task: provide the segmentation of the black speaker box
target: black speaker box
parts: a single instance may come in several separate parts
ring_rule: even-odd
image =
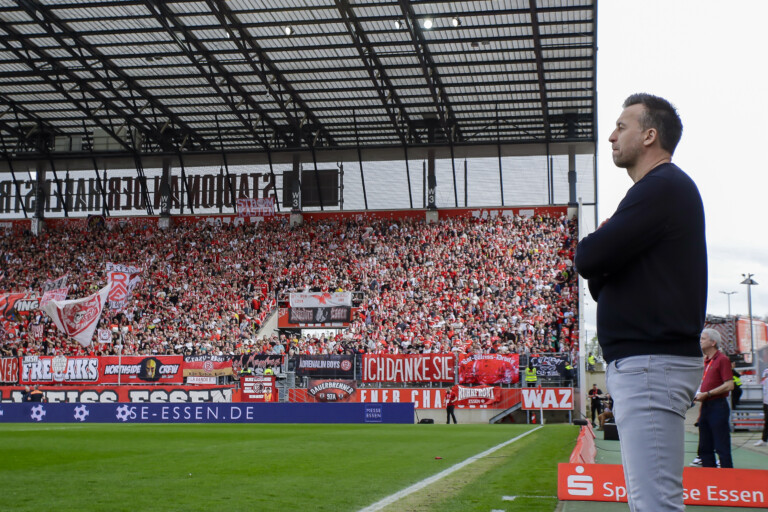
[[[616,424],[614,423],[605,423],[604,426],[604,440],[610,440],[619,441],[619,436]]]
[[[434,419],[428,418],[424,418],[419,421],[420,424],[434,424]]]

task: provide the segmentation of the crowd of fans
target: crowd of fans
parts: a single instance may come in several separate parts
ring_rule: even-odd
[[[291,227],[284,216],[256,224],[179,224],[162,231],[153,219],[136,220],[91,232],[83,222],[44,231],[40,236],[7,232],[0,235],[0,291],[39,294],[44,281],[68,275],[69,299],[87,296],[106,285],[106,262],[142,267],[141,280],[123,311],[105,310],[98,327],[111,330],[114,344],[98,344],[85,348],[61,334],[47,316],[38,310],[22,316],[6,312],[4,326],[0,325],[0,355],[113,354],[119,342],[123,354],[204,354],[283,353],[296,354],[460,352],[502,353],[565,352],[576,348],[577,280],[572,267],[576,222],[563,217],[526,217],[501,215],[487,218],[448,218],[429,225],[423,220],[373,220],[341,218]],[[348,330],[318,337],[258,332],[268,315],[274,313],[277,301],[296,291],[353,291],[357,308]]]

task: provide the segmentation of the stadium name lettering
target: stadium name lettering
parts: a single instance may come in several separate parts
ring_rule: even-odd
[[[147,196],[145,196],[141,179],[134,177],[109,177],[98,180],[91,171],[88,177],[70,177],[63,179],[46,179],[44,187],[45,212],[60,212],[66,210],[70,212],[98,212],[105,206],[112,211],[146,210],[146,199],[153,203],[153,208],[159,209],[161,205],[161,176],[149,177],[146,181]],[[180,208],[182,201],[187,207],[200,208],[233,207],[233,199],[268,197],[274,195],[275,187],[272,177],[269,173],[249,173],[245,174],[187,176],[185,185],[180,176],[172,176],[170,180],[170,208]],[[38,185],[36,181],[18,181],[18,192],[13,180],[0,180],[0,214],[20,213],[23,205],[27,211],[35,211]],[[99,180],[104,188],[102,193]]]

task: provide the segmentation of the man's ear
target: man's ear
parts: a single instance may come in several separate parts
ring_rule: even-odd
[[[650,128],[646,130],[643,142],[644,146],[649,146],[653,145],[658,138],[658,130],[655,128]]]

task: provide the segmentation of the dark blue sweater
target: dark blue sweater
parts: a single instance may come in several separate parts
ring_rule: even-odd
[[[603,226],[582,240],[576,248],[575,265],[580,275],[587,279],[591,295],[597,302],[597,333],[606,361],[637,355],[658,354],[701,356],[699,341],[705,318],[707,294],[707,261],[703,205],[697,187],[689,177],[673,163],[659,165],[631,187],[613,215]]]

